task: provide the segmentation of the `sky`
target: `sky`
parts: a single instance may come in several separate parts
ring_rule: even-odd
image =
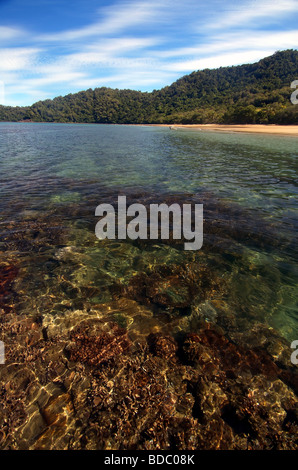
[[[278,50],[298,49],[298,0],[147,0],[0,0],[0,104],[19,106],[30,105],[37,101],[104,86],[113,88],[151,91],[169,85],[179,78],[196,70],[256,62]]]

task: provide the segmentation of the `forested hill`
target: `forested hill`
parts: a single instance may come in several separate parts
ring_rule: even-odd
[[[287,50],[277,52],[271,56],[263,59],[256,63],[198,71],[185,76],[163,89],[149,93],[130,90],[121,90],[102,87],[48,100],[40,101],[29,107],[14,107],[0,106],[0,121],[25,121],[103,123],[258,123],[298,124],[298,105],[291,104],[290,97],[294,90],[290,88],[291,81],[298,80],[298,50]]]

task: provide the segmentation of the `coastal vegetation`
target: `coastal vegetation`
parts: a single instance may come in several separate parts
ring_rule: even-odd
[[[171,85],[151,92],[144,92],[125,89],[113,89],[104,87],[91,89],[62,97],[36,102],[32,106],[18,107],[0,106],[0,121],[18,121],[82,123],[133,124],[171,124],[175,123],[190,124],[218,123],[225,124],[298,124],[298,106],[291,103],[290,98],[292,92],[291,83],[298,78],[298,50],[287,50],[278,52],[253,64],[249,64],[196,71],[179,79]]]

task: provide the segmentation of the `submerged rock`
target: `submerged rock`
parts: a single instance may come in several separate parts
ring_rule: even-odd
[[[121,296],[131,298],[145,305],[152,305],[158,308],[167,310],[168,312],[177,310],[181,313],[190,312],[190,307],[194,301],[201,302],[208,298],[217,297],[223,293],[225,289],[225,282],[205,266],[194,262],[189,264],[181,265],[158,266],[151,272],[138,274],[132,277],[130,281],[125,285],[114,285],[112,289],[113,294],[117,299]]]
[[[275,228],[265,227],[270,239],[264,239],[259,220],[247,220],[243,210],[219,204],[207,198],[204,251],[187,255],[169,240],[166,244],[134,242],[96,241],[94,233],[94,219],[90,215],[90,197],[87,205],[71,205],[70,221],[78,223],[65,230],[65,207],[61,204],[35,222],[35,214],[27,214],[26,220],[11,221],[1,239],[4,254],[0,266],[0,338],[5,344],[5,364],[0,366],[0,449],[124,449],[173,450],[220,449],[296,449],[298,442],[298,370],[290,363],[290,345],[277,333],[261,322],[265,318],[260,303],[268,313],[271,302],[276,305],[272,290],[277,291],[281,280],[269,263],[264,272],[264,259],[259,264],[244,256],[244,242],[253,242],[258,249],[265,243],[276,247],[279,242]],[[264,289],[258,289],[261,275],[269,280]],[[245,297],[233,288],[237,285],[239,291],[247,289]],[[13,252],[19,252],[18,264],[14,261]],[[76,186],[69,182],[69,188],[76,192]],[[144,196],[135,194],[135,203]]]
[[[0,306],[5,312],[9,312],[12,308],[12,305],[11,305],[14,294],[12,290],[12,283],[16,278],[18,274],[19,270],[16,265],[6,264],[1,264],[0,267]]]
[[[0,324],[2,336],[6,341],[7,361],[0,369],[1,386],[0,391],[0,448],[5,449],[155,449],[187,450],[202,449],[296,449],[298,441],[298,403],[296,382],[297,372],[293,367],[281,366],[266,350],[231,341],[218,326],[207,323],[196,332],[175,338],[160,332],[150,334],[140,342],[132,342],[126,329],[96,316],[85,316],[79,322],[79,314],[70,328],[62,328],[60,323],[47,335],[42,321],[29,322],[27,318],[7,313]]]
[[[161,333],[154,333],[156,334],[151,333],[147,338],[147,340],[150,350],[153,354],[157,356],[162,357],[169,359],[176,359],[176,355],[178,348],[176,341],[172,337],[168,335],[166,336]]]
[[[97,366],[128,351],[130,347],[130,343],[125,330],[120,328],[116,325],[112,326],[111,331],[107,332],[102,332],[96,335],[90,335],[89,331],[82,325],[76,330],[71,332],[70,339],[74,342],[74,346],[70,347],[68,351],[70,361],[85,363],[91,366]]]

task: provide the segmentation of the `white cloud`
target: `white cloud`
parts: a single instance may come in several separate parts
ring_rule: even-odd
[[[298,43],[298,30],[286,30],[288,24],[284,21],[276,27],[280,18],[296,14],[298,0],[256,0],[236,2],[229,0],[217,10],[218,0],[211,0],[208,6],[201,0],[187,0],[183,3],[179,0],[113,0],[112,5],[100,9],[94,16],[93,22],[76,29],[68,29],[60,32],[38,35],[14,27],[0,26],[0,39],[5,46],[0,49],[0,78],[5,84],[7,101],[15,102],[14,94],[19,97],[23,94],[26,105],[31,101],[73,92],[92,87],[107,86],[122,88],[145,89],[160,88],[171,83],[183,74],[206,68],[213,68],[254,62],[280,49],[294,48]],[[16,43],[23,47],[7,47]],[[269,22],[274,23],[274,27],[268,28]]]
[[[7,41],[12,40],[18,38],[25,33],[21,30],[17,28],[10,27],[4,26],[0,26],[0,40],[3,41]]]
[[[197,70],[201,70],[207,68],[215,68],[227,66],[247,63],[251,63],[257,61],[266,56],[270,55],[271,51],[267,49],[268,50],[253,50],[242,52],[234,52],[217,55],[212,56],[207,58],[181,61],[173,62],[164,65],[162,70],[169,70],[179,72],[188,72]]]
[[[5,86],[4,82],[0,80],[0,105],[4,105],[5,103]]]
[[[151,21],[156,17],[160,7],[160,2],[155,1],[147,2],[143,1],[135,2],[130,2],[124,1],[117,5],[117,7],[113,6],[106,9],[107,16],[105,21],[102,25],[102,30],[104,34],[108,34],[116,32],[132,26],[139,25]]]
[[[59,74],[48,75],[44,77],[29,79],[30,86],[36,87],[55,84],[60,83],[60,84],[66,82],[70,84],[74,81],[81,78],[86,76],[86,74],[77,72],[61,72],[61,70]]]
[[[195,46],[184,48],[179,48],[164,50],[156,53],[157,56],[162,59],[169,59],[183,57],[192,57],[209,56],[212,54],[223,51],[232,51],[236,52],[241,51],[258,50],[262,51],[265,49],[275,52],[277,50],[292,48],[298,43],[298,30],[274,33],[270,31],[268,32],[263,32],[253,33],[249,30],[242,30],[241,32],[217,34],[209,37],[209,42]]]
[[[125,37],[120,37],[105,39],[100,40],[102,41],[94,42],[87,46],[88,49],[91,50],[102,48],[106,51],[111,52],[116,52],[118,56],[120,52],[121,53],[130,50],[135,50],[141,48],[146,48],[154,46],[161,43],[162,39],[158,37],[133,37],[123,36]]]
[[[12,71],[23,70],[30,66],[37,57],[37,54],[41,51],[36,48],[23,48],[6,48],[0,49],[0,71],[3,72]]]
[[[132,51],[135,58],[136,52],[140,49],[145,49],[154,46],[159,43],[159,38],[123,38],[115,38],[93,43],[91,45],[84,47],[82,51],[68,55],[67,60],[68,64],[74,66],[80,66],[84,64],[95,65],[105,63],[106,65],[115,66],[115,64],[120,58],[124,59],[126,52]]]
[[[128,28],[151,21],[155,18],[160,7],[160,3],[156,2],[126,2],[104,9],[104,14],[105,18],[101,21],[96,22],[85,27],[53,34],[39,36],[40,41],[51,41],[55,42],[62,41],[74,41],[85,38],[96,36],[101,36],[118,33]]]
[[[105,77],[100,76],[93,78],[89,78],[81,80],[78,80],[74,83],[77,87],[85,89],[90,87],[93,88],[104,86],[111,87],[124,88],[128,88],[139,89],[140,86],[154,86],[160,83],[161,80],[170,81],[172,77],[172,74],[164,71],[157,71],[151,70],[151,74],[149,71],[134,70],[134,72],[127,71],[126,73],[116,73],[112,75],[103,76]]]
[[[208,24],[208,28],[213,29],[228,28],[232,28],[250,24],[253,23],[253,26],[257,26],[257,21],[261,20],[263,24],[274,19],[280,19],[281,16],[285,15],[289,15],[289,13],[297,14],[297,0],[278,0],[264,1],[254,0],[250,2],[243,4],[237,1],[234,11],[225,14],[211,24]]]

